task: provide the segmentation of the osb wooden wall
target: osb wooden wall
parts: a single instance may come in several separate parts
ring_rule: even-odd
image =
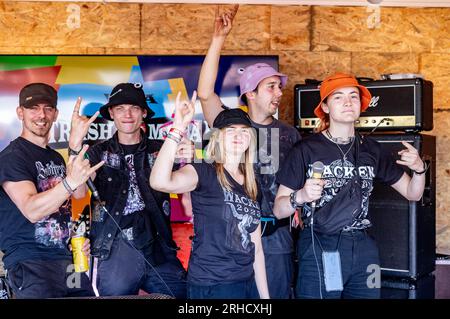
[[[246,5],[239,9],[234,28],[226,43],[224,54],[262,54],[279,55],[280,70],[289,75],[289,86],[284,96],[279,118],[293,124],[293,86],[307,78],[321,78],[336,71],[352,72],[357,75],[377,78],[384,73],[420,73],[434,83],[434,116],[435,130],[429,133],[437,135],[437,216],[438,250],[450,252],[450,200],[449,196],[450,154],[450,35],[450,8],[381,8],[381,20],[378,28],[369,28],[368,20],[372,14],[364,7],[252,6]],[[77,3],[81,9],[80,28],[70,30],[66,22],[69,16],[68,3],[0,2],[0,54],[201,54],[205,54],[209,43],[215,5],[156,4],[110,3]]]

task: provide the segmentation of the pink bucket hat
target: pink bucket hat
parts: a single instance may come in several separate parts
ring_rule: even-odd
[[[266,78],[273,76],[279,76],[280,78],[282,87],[285,87],[287,82],[287,75],[281,73],[277,71],[271,66],[265,63],[257,63],[246,67],[240,79],[240,94],[239,99],[243,102],[241,98],[245,93],[254,91],[257,87],[260,82]]]

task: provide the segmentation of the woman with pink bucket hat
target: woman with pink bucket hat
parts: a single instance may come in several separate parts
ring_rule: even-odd
[[[317,132],[304,140],[293,148],[284,166],[277,177],[280,186],[276,197],[274,214],[281,219],[292,214],[298,207],[303,206],[302,217],[305,227],[300,235],[298,247],[299,264],[297,281],[295,290],[297,298],[380,298],[379,279],[379,254],[376,244],[366,231],[371,225],[368,213],[368,203],[375,179],[389,185],[410,201],[419,201],[424,191],[426,166],[413,146],[403,141],[405,149],[399,152],[401,159],[396,161],[379,143],[370,137],[361,137],[355,130],[354,123],[369,106],[371,95],[367,88],[359,84],[355,77],[349,74],[337,73],[324,79],[320,86],[321,100],[314,112],[321,120]],[[405,166],[413,171],[412,178],[405,172],[401,165]]]
[[[267,279],[271,298],[280,299],[286,299],[292,297],[292,288],[294,268],[293,263],[294,241],[291,233],[290,222],[290,217],[278,221],[273,214],[273,208],[277,187],[275,181],[277,172],[293,145],[300,139],[300,135],[295,128],[279,121],[274,117],[281,103],[282,89],[286,86],[287,76],[279,72],[266,63],[258,63],[246,66],[240,80],[240,102],[248,106],[248,114],[252,122],[252,126],[258,131],[258,152],[257,161],[254,166],[257,179],[261,186],[262,198],[262,215],[261,219],[262,231],[262,242],[264,250]],[[231,30],[233,21],[238,9],[238,4],[231,9],[221,14],[216,10],[213,36],[201,70],[198,87],[198,95],[201,103],[204,116],[211,128],[216,117],[225,107],[219,97],[214,91],[217,76],[221,50],[228,34]]]

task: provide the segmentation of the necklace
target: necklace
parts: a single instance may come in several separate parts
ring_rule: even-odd
[[[344,161],[343,165],[345,165],[345,161],[347,160],[347,154],[349,153],[353,146],[355,138],[353,137],[348,138],[351,139],[351,143],[348,149],[344,154],[344,152],[339,145],[340,144],[336,141],[338,140],[332,136],[328,129],[327,128],[326,133],[328,138],[337,146],[343,157],[343,161]]]

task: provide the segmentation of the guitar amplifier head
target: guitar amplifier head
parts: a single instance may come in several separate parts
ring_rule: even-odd
[[[367,87],[372,95],[372,99],[367,110],[361,114],[359,119],[354,125],[361,130],[370,130],[377,127],[377,130],[384,131],[400,130],[409,131],[425,131],[433,129],[433,83],[429,81],[418,78],[413,79],[360,81],[361,84]],[[309,132],[318,126],[319,120],[314,114],[314,109],[320,101],[320,93],[317,85],[305,84],[296,84],[294,90],[294,101],[296,124],[297,128],[303,131]]]

